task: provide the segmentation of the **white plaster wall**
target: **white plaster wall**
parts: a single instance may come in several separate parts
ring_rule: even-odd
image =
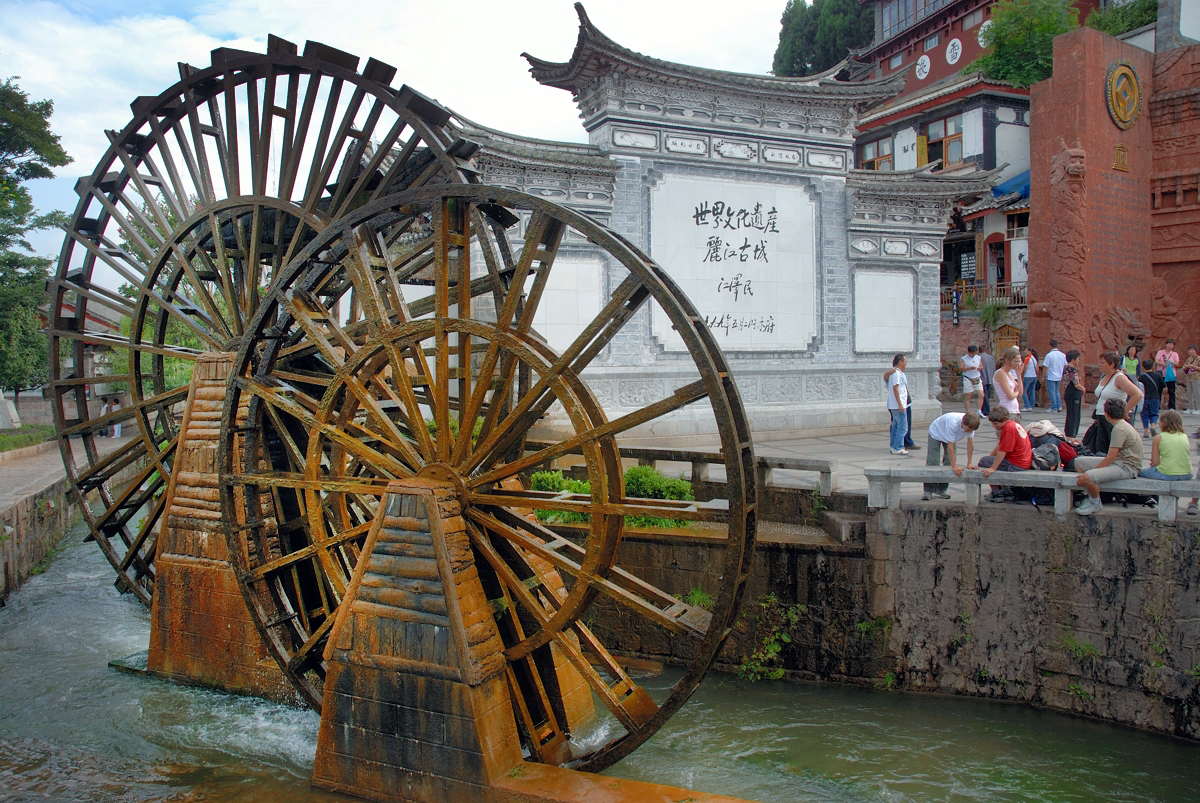
[[[911,127],[898,131],[894,138],[894,165],[896,170],[909,170],[917,168],[917,133],[915,128]]]
[[[984,148],[983,125],[983,107],[966,110],[963,114],[963,134],[962,141],[964,157],[982,155]]]
[[[1005,234],[1007,222],[1005,214],[990,214],[984,217],[984,238],[996,233]]]
[[[1029,126],[999,123],[997,127],[996,136],[996,165],[1008,163],[1008,167],[1000,174],[1000,182],[1030,169],[1029,136]]]
[[[1200,4],[1190,0],[1181,0],[1179,10],[1179,31],[1182,35],[1195,40],[1200,40]]]
[[[855,350],[859,352],[908,352],[914,348],[914,275],[906,271],[861,271],[855,271],[854,280],[855,302],[854,313]]]
[[[534,317],[534,329],[541,334],[556,351],[562,352],[597,315],[601,307],[601,274],[602,262],[598,259],[573,259],[560,256],[555,261],[542,300]],[[531,286],[533,279],[532,275],[526,285]]]

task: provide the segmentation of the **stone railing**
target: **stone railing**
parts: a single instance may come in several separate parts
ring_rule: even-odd
[[[724,458],[720,453],[691,451],[663,448],[633,447],[619,447],[620,454],[623,459],[636,459],[640,465],[649,465],[658,468],[659,463],[690,463],[692,481],[710,481],[710,466],[724,467]],[[822,496],[828,496],[836,489],[838,468],[837,460],[804,457],[792,458],[759,457],[755,462],[759,487],[765,487],[775,483],[774,470],[784,470],[816,473],[818,477],[816,486]],[[550,444],[530,442],[526,443],[526,452],[535,452]],[[548,462],[541,467],[547,471],[552,467]],[[569,454],[581,454],[582,450],[574,449]]]
[[[956,477],[949,468],[931,466],[907,468],[864,468],[868,484],[868,508],[899,508],[902,483],[933,482],[964,486],[966,497],[965,504],[969,509],[981,505],[982,486],[991,484],[1015,487],[1051,489],[1054,493],[1054,511],[1056,516],[1065,517],[1072,511],[1072,492],[1080,490],[1076,483],[1079,475],[1071,472],[1050,471],[997,472],[984,480],[981,470],[966,470],[962,477]],[[1158,520],[1165,522],[1175,522],[1178,510],[1178,500],[1200,497],[1200,481],[1183,481],[1173,482],[1143,479],[1103,483],[1100,487],[1103,492],[1130,493],[1157,497]]]

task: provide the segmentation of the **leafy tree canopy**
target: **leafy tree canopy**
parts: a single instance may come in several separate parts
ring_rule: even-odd
[[[49,119],[53,111],[53,103],[49,100],[31,102],[27,93],[20,89],[13,78],[7,78],[0,86],[0,181],[13,184],[36,178],[48,178],[53,176],[51,168],[68,164],[71,160],[61,145],[59,136],[50,131]]]
[[[31,179],[52,177],[52,168],[67,164],[71,161],[48,124],[54,106],[50,100],[31,102],[12,77],[0,83],[0,388],[17,392],[39,386],[47,380],[47,345],[37,308],[44,299],[51,259],[33,255],[27,237],[30,232],[55,226],[65,220],[63,213],[37,214],[28,190],[23,183]]]
[[[870,6],[860,6],[858,0],[789,0],[782,15],[780,38],[773,62],[773,73],[778,76],[806,76],[823,72],[835,66],[847,57],[849,50],[869,45],[874,35],[874,13]]]
[[[1117,36],[1140,27],[1156,22],[1158,15],[1158,0],[1132,0],[1121,5],[1113,4],[1105,8],[1093,10],[1086,18],[1086,25],[1113,36]]]
[[[1078,27],[1078,11],[1066,0],[1000,0],[991,10],[991,23],[983,37],[983,44],[990,49],[966,68],[966,72],[982,71],[989,79],[1005,81],[1017,87],[1026,87],[1051,76],[1053,64],[1053,41],[1055,37]]]

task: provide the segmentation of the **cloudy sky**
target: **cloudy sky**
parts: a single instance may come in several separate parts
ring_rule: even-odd
[[[106,148],[104,129],[121,129],[131,118],[129,103],[139,95],[156,95],[178,80],[178,61],[206,67],[212,48],[226,46],[263,52],[268,32],[302,45],[310,38],[365,58],[371,55],[399,68],[394,84],[407,83],[469,118],[499,129],[541,138],[582,141],[586,138],[569,93],[534,83],[521,52],[557,62],[569,59],[579,26],[571,0],[354,0],[211,0],[207,2],[64,0],[57,2],[0,2],[0,77],[15,76],[33,99],[50,98],[56,106],[51,123],[74,160],[52,180],[35,182],[33,189],[39,209],[74,209],[76,177],[91,173]],[[779,20],[786,0],[584,0],[593,23],[620,44],[662,59],[732,71],[763,73],[769,69],[779,33]],[[35,240],[39,253],[57,255],[63,235],[50,233]]]

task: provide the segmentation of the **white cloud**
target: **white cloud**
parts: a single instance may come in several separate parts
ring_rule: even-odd
[[[177,61],[207,66],[211,48],[226,46],[262,52],[269,32],[299,44],[310,38],[366,58],[373,56],[398,68],[396,83],[407,83],[469,118],[492,127],[538,138],[585,141],[586,137],[569,93],[536,84],[520,52],[551,60],[568,60],[577,38],[577,18],[569,0],[525,0],[510,4],[471,0],[453,3],[406,0],[291,0],[223,0],[177,7],[162,3],[150,5],[156,12],[120,17],[125,6],[83,6],[49,2],[0,2],[0,75],[21,75],[20,84],[34,99],[49,98],[56,103],[52,126],[76,162],[58,172],[61,177],[89,174],[108,146],[103,129],[120,129],[130,121],[129,103],[138,95],[156,95],[178,80]],[[733,4],[711,0],[652,2],[645,0],[589,0],[585,6],[595,25],[620,44],[661,59],[733,71],[762,73],[769,69],[785,0],[746,0]],[[62,205],[61,179],[56,194],[33,187],[40,206]]]

